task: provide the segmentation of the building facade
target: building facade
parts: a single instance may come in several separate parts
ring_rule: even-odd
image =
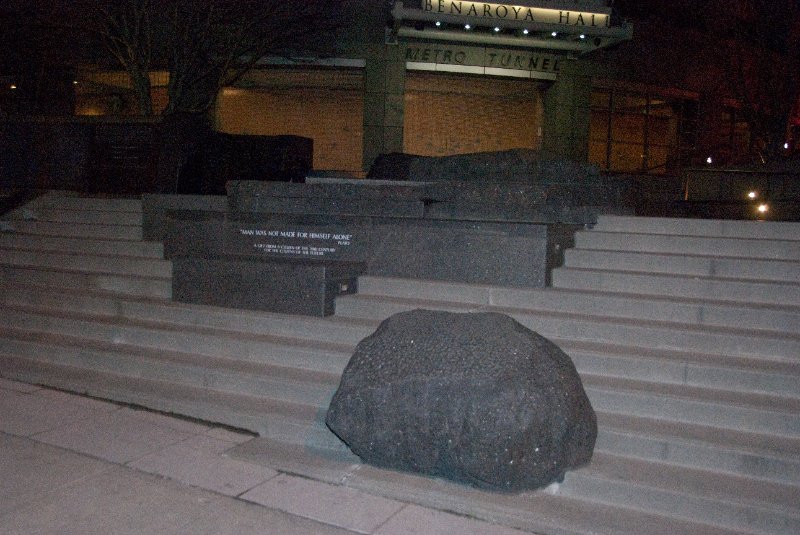
[[[299,135],[314,139],[314,167],[320,170],[333,170],[362,176],[380,153],[401,152],[435,156],[516,148],[541,149],[564,157],[591,162],[608,172],[670,174],[710,160],[722,164],[740,163],[753,156],[753,142],[746,114],[737,100],[710,94],[690,79],[725,78],[700,56],[690,65],[691,45],[668,59],[649,52],[651,43],[668,53],[675,42],[692,43],[692,36],[673,37],[671,28],[642,25],[641,36],[603,0],[518,0],[510,4],[449,0],[398,0],[391,2],[360,2],[351,27],[342,32],[333,57],[304,59],[266,58],[234,86],[222,89],[214,111],[215,127],[222,132],[253,135]],[[76,86],[75,112],[80,115],[136,112],[125,73],[85,72]],[[166,103],[167,72],[151,73],[155,110]],[[669,78],[670,71],[680,72],[682,76]]]
[[[454,1],[409,0],[393,2],[387,12],[382,5],[364,9],[359,21],[360,37],[342,47],[341,57],[297,63],[266,57],[261,68],[252,72],[236,86],[222,90],[215,114],[217,129],[228,133],[270,135],[290,133],[314,138],[315,167],[362,174],[380,153],[401,152],[435,156],[516,148],[544,149],[569,158],[590,159],[593,66],[582,59],[595,50],[631,37],[631,27],[616,20],[610,7],[602,0],[554,0],[520,1],[513,4]]]

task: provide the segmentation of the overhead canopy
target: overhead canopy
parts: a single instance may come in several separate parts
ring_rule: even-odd
[[[399,0],[394,3],[392,11],[394,22],[393,32],[397,37],[498,46],[508,46],[570,52],[582,54],[632,38],[632,27],[615,19],[612,15],[612,8],[603,0],[517,0],[512,3],[494,3],[452,0]]]

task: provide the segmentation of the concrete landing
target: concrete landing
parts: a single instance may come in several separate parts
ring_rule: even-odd
[[[525,532],[502,526],[295,475],[230,457],[227,452],[254,439],[251,435],[199,422],[176,418],[0,378],[0,533],[7,535],[55,534],[62,535],[114,534],[205,535],[342,535],[358,533],[379,535],[452,534],[520,535]]]

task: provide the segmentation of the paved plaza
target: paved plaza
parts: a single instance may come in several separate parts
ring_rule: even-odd
[[[377,535],[460,534],[513,535],[521,531],[280,472],[226,456],[226,451],[253,438],[248,434],[21,383],[0,379],[0,533],[7,535],[60,534],[160,534],[238,534],[373,534]]]

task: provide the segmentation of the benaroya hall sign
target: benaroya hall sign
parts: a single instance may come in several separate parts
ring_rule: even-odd
[[[575,0],[571,1],[566,0],[544,1],[536,2],[540,7],[453,0],[422,0],[422,10],[429,13],[457,16],[472,17],[511,21],[594,27],[611,27],[611,10],[601,2]]]

